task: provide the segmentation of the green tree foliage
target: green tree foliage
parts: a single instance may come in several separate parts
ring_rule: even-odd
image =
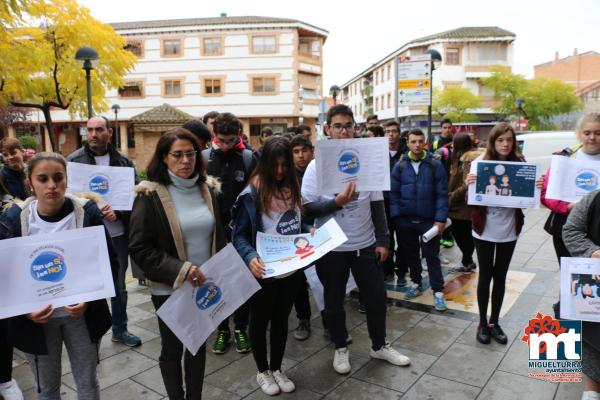
[[[552,117],[581,109],[582,105],[575,93],[574,88],[570,85],[558,80],[543,78],[528,80],[523,75],[513,74],[507,67],[492,67],[492,76],[482,79],[482,83],[494,91],[494,98],[500,101],[500,105],[494,109],[499,114],[506,116],[518,116],[519,112],[516,105],[517,97],[525,100],[524,113],[529,122],[530,129],[535,130],[551,129],[555,128],[551,121]]]
[[[478,121],[477,116],[471,112],[480,106],[481,98],[473,93],[467,88],[459,86],[449,86],[442,90],[434,89],[432,111],[436,119],[449,118],[454,122],[474,122]]]
[[[37,138],[33,136],[24,135],[24,136],[19,137],[19,140],[24,149],[36,149],[38,144],[37,142]]]
[[[85,7],[81,6],[74,0],[31,0],[21,2],[17,0],[0,0],[0,24],[4,26],[0,30],[0,35],[4,41],[0,46],[2,57],[0,64],[0,104],[10,104],[14,106],[39,109],[43,112],[49,132],[53,132],[51,113],[52,108],[67,110],[72,114],[84,115],[87,109],[87,99],[85,74],[74,58],[78,47],[87,46],[97,49],[100,59],[99,63],[92,73],[93,109],[97,112],[102,112],[108,109],[105,99],[106,90],[122,86],[124,75],[133,68],[137,59],[131,52],[124,50],[125,40],[114,31],[112,27],[93,18]],[[49,134],[53,150],[58,151],[55,135]]]

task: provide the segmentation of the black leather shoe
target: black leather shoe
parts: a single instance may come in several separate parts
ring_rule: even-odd
[[[489,344],[491,340],[490,333],[490,331],[487,325],[479,325],[477,329],[477,333],[476,337],[477,341],[478,341],[483,344]]]
[[[499,325],[495,324],[490,324],[489,326],[491,334],[495,341],[501,344],[507,344],[507,337]]]

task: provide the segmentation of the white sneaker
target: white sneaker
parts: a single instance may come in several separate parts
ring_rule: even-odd
[[[269,370],[262,373],[257,373],[257,382],[264,393],[268,395],[276,395],[280,393],[280,388],[275,379],[271,371]]]
[[[334,369],[337,373],[342,374],[346,374],[350,372],[351,368],[349,360],[349,351],[347,347],[343,347],[345,348],[340,348],[335,350],[333,364]]]
[[[384,360],[394,365],[402,366],[406,366],[410,365],[411,361],[408,357],[403,355],[391,347],[390,343],[386,343],[386,344],[376,351],[370,348],[370,355],[372,358]]]
[[[21,390],[16,382],[13,378],[11,381],[0,384],[0,395],[6,400],[23,400],[23,396]]]
[[[290,393],[295,391],[295,384],[280,370],[278,370],[273,372],[273,376],[277,384],[281,390],[281,391],[286,393]]]
[[[598,393],[594,391],[584,391],[582,394],[581,400],[599,400],[600,398],[599,393]]]

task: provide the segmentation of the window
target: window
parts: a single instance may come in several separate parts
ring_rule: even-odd
[[[125,50],[129,51],[138,57],[143,57],[144,50],[143,45],[143,41],[141,40],[128,40],[124,48]]]
[[[120,98],[144,98],[143,81],[129,81],[124,84],[124,86],[118,89],[118,94]]]
[[[391,64],[388,64],[387,67],[387,80],[390,80],[391,78]]]
[[[224,92],[223,78],[203,78],[203,95],[208,96],[223,96]]]
[[[391,95],[389,92],[387,95],[387,107],[388,109],[391,108]]]
[[[376,97],[375,102],[375,111],[378,111],[379,109],[379,97]]]
[[[271,95],[278,94],[278,78],[271,76],[261,76],[259,77],[252,77],[251,82],[251,95]]]
[[[202,55],[207,56],[223,55],[223,39],[220,37],[203,37],[202,40]]]
[[[162,97],[179,97],[183,96],[183,80],[179,78],[176,79],[171,78],[162,80]]]
[[[182,55],[182,39],[163,39],[161,42],[161,56],[166,57],[177,57]]]
[[[277,37],[273,35],[268,36],[253,36],[251,39],[251,52],[255,54],[277,53]]]
[[[446,66],[447,65],[460,65],[460,52],[459,48],[454,48],[448,47],[450,48],[446,48],[445,55]]]
[[[299,38],[299,52],[303,55],[309,56],[315,58],[320,58],[320,47],[321,43],[318,39],[310,38]]]

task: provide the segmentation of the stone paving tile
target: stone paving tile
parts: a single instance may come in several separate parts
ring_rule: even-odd
[[[12,373],[12,377],[17,381],[22,391],[25,391],[29,389],[36,388],[36,384],[30,366],[27,364],[23,364],[13,369]]]
[[[168,395],[167,394],[163,382],[161,373],[158,365],[157,365],[130,378],[134,381],[164,396]]]
[[[147,312],[154,313],[155,311],[154,306],[151,300],[148,300],[148,301],[135,306],[135,307]]]
[[[101,390],[135,375],[142,371],[152,368],[156,363],[155,361],[138,353],[131,351],[127,351],[108,358],[102,361],[98,366],[98,376]],[[63,376],[62,382],[71,388],[75,388],[72,373]]]
[[[139,384],[129,379],[127,379],[105,389],[101,391],[101,398],[111,399],[120,398],[131,400],[155,400],[162,399],[163,395],[155,392],[146,387]]]
[[[157,362],[158,362],[161,349],[161,341],[160,337],[157,337],[148,341],[143,341],[142,345],[132,349],[133,351],[141,354],[152,359]],[[123,346],[125,345],[120,345]]]
[[[405,392],[420,378],[435,361],[437,357],[426,354],[415,352],[408,349],[399,347],[394,344],[394,348],[411,359],[411,365],[406,367],[393,366],[382,360],[370,360],[368,364],[361,368],[353,377],[360,380],[388,388],[400,392]]]
[[[436,314],[429,314],[424,320],[428,322],[432,322],[432,323],[456,328],[460,329],[464,329],[471,325],[471,321],[457,318],[452,316],[452,310],[447,310],[444,315]]]
[[[554,399],[559,400],[580,400],[583,388],[583,383],[560,383]]]
[[[65,385],[62,385],[60,390],[61,400],[77,400],[77,395],[76,391],[70,388]],[[25,391],[22,386],[23,394],[24,400],[37,400],[38,396],[37,389],[33,388]],[[124,398],[123,396],[119,398]]]
[[[475,399],[479,393],[481,389],[477,387],[464,384],[425,374],[411,388],[402,398],[404,400],[430,400],[434,399],[455,400],[466,400]]]
[[[481,393],[480,398],[488,400],[504,400],[513,399],[517,400],[525,397],[529,400],[545,400],[552,399],[557,389],[556,384],[528,378],[501,371],[496,371],[491,378]]]
[[[457,338],[462,333],[464,329],[438,325],[428,321],[422,321],[414,327],[396,341],[396,344],[402,347],[410,349],[414,351],[425,353],[436,356],[440,356]]]
[[[157,317],[153,316],[144,320],[137,321],[134,325],[153,332],[157,334],[158,336],[159,332],[158,322]],[[130,330],[132,325],[129,325]]]
[[[333,348],[326,348],[317,353],[294,368],[286,372],[286,373],[299,389],[304,387],[321,394],[326,394],[332,390],[344,381],[348,379],[349,375],[341,375],[335,372],[332,365],[334,352]],[[358,371],[364,365],[368,362],[368,359],[360,356],[350,350],[350,361],[352,368],[352,372]]]
[[[375,399],[380,400],[393,400],[402,398],[402,393],[380,386],[367,383],[356,379],[350,378],[344,382],[326,396],[325,399],[332,400],[345,400],[349,399],[356,400],[371,400]]]
[[[456,342],[474,347],[478,349],[492,350],[500,352],[505,353],[509,350],[510,344],[519,332],[513,328],[509,329],[504,326],[502,328],[507,336],[509,340],[507,345],[503,345],[498,343],[492,339],[491,344],[483,344],[477,341],[476,337],[478,322],[474,322],[469,325],[469,327],[457,338]]]
[[[299,387],[297,386],[295,391],[291,393],[281,393],[278,397],[287,400],[315,400],[322,399],[323,395],[312,391],[305,387]],[[243,398],[245,400],[264,400],[273,399],[273,396],[267,395],[263,393],[260,389],[258,389],[249,395]]]
[[[222,389],[211,385],[205,382],[203,386],[202,397],[207,400],[211,400],[215,399],[222,400],[236,400],[241,399],[241,397],[228,391]],[[165,400],[169,400],[166,397]]]
[[[528,368],[529,354],[527,344],[517,339],[513,343],[497,369],[502,371],[525,376],[529,373],[534,371]]]
[[[491,350],[479,349],[459,343],[454,343],[433,365],[427,372],[431,375],[479,387],[483,387],[500,362],[504,354]]]
[[[298,361],[303,361],[324,348],[331,344],[330,340],[324,337],[323,333],[323,329],[313,326],[311,329],[311,334],[309,338],[303,341],[299,341],[293,338],[293,333],[289,333],[285,353],[285,357]]]
[[[412,327],[416,325],[430,314],[425,312],[419,311],[397,306],[393,306],[388,308],[387,324],[392,323],[398,326],[399,329],[405,330]]]

